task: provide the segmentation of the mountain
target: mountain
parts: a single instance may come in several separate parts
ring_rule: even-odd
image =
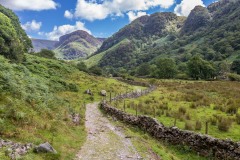
[[[57,43],[59,42],[57,41],[46,40],[38,39],[31,39],[33,47],[34,52],[38,52],[42,50],[40,49],[46,49],[51,50],[55,49],[56,42]]]
[[[184,24],[184,25],[181,30],[181,33],[182,35],[186,34],[190,34],[200,28],[203,27],[207,26],[210,22],[211,21],[211,17],[210,13],[207,8],[200,6],[196,6],[191,12]]]
[[[119,70],[131,73],[135,71],[137,67],[145,63],[154,65],[157,59],[163,57],[168,57],[174,59],[178,65],[186,64],[194,55],[199,54],[202,58],[215,64],[225,61],[229,61],[230,62],[238,58],[240,53],[240,0],[221,0],[212,4],[207,7],[197,6],[192,10],[188,17],[180,17],[172,13],[156,13],[149,16],[142,16],[120,30],[111,37],[105,40],[99,50],[91,57],[87,61],[87,62],[92,59],[96,61],[91,64],[96,64],[107,71],[115,70]]]
[[[101,46],[104,39],[98,38],[93,37],[93,36],[86,32],[81,30],[79,30],[66,35],[65,35],[61,37],[60,38],[58,43],[56,43],[56,47],[54,50],[55,53],[57,58],[62,59],[70,60],[72,59],[83,58],[88,56],[95,52]]]
[[[149,16],[148,15],[141,17],[137,19],[103,42],[103,44],[100,48],[96,53],[101,55],[101,59],[99,59],[99,65],[102,67],[106,66],[110,66],[116,68],[122,67],[129,68],[136,66],[139,62],[137,61],[141,59],[138,57],[142,55],[140,52],[144,50],[148,46],[155,44],[159,44],[161,40],[171,38],[167,35],[171,35],[175,33],[179,32],[184,23],[185,17],[179,17],[173,13],[156,13]]]

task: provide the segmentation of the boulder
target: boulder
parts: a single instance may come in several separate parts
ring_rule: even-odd
[[[47,142],[42,144],[41,144],[38,146],[34,148],[34,152],[39,153],[50,153],[48,152],[53,153],[57,153],[55,149]]]
[[[103,96],[107,96],[107,94],[106,90],[103,90],[99,93]]]
[[[91,90],[89,89],[88,88],[85,92],[86,94],[93,95]]]

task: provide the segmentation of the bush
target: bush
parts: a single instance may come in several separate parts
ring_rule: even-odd
[[[215,125],[213,126],[217,125],[217,119],[214,117],[210,118],[209,122],[210,120],[211,125]]]
[[[181,106],[178,110],[179,113],[185,115],[186,113],[186,108],[182,107]]]
[[[232,121],[230,119],[226,118],[221,118],[221,119],[218,124],[218,128],[220,131],[224,131],[225,132],[229,131],[230,128],[232,124]]]
[[[85,63],[83,62],[79,62],[77,65],[77,67],[80,71],[87,72],[87,67]]]
[[[40,52],[36,53],[37,56],[51,59],[57,59],[55,57],[55,53],[53,51],[46,49],[42,49]]]
[[[240,81],[240,75],[232,73],[231,73],[227,74],[227,75],[229,79],[229,80],[234,81]]]
[[[201,121],[198,120],[196,121],[195,130],[201,130],[202,126],[202,125]]]
[[[193,130],[194,128],[192,124],[193,123],[191,123],[187,121],[186,123],[185,121],[185,130]]]

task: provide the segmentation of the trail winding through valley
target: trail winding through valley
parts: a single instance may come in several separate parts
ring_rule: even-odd
[[[86,107],[86,121],[85,125],[88,133],[87,140],[84,145],[76,156],[75,160],[135,160],[142,159],[132,144],[130,139],[126,138],[126,137],[120,127],[114,126],[107,117],[104,116],[98,108],[98,104],[96,103],[92,103],[94,104],[88,104]]]

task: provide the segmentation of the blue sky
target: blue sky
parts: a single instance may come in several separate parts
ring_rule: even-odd
[[[84,30],[97,37],[108,37],[129,23],[136,18],[140,16],[157,12],[173,12],[182,16],[187,16],[191,10],[197,5],[207,6],[216,0],[0,0],[0,3],[6,7],[12,9],[19,16],[22,26],[30,37],[35,38],[56,40],[63,35],[78,30]]]

